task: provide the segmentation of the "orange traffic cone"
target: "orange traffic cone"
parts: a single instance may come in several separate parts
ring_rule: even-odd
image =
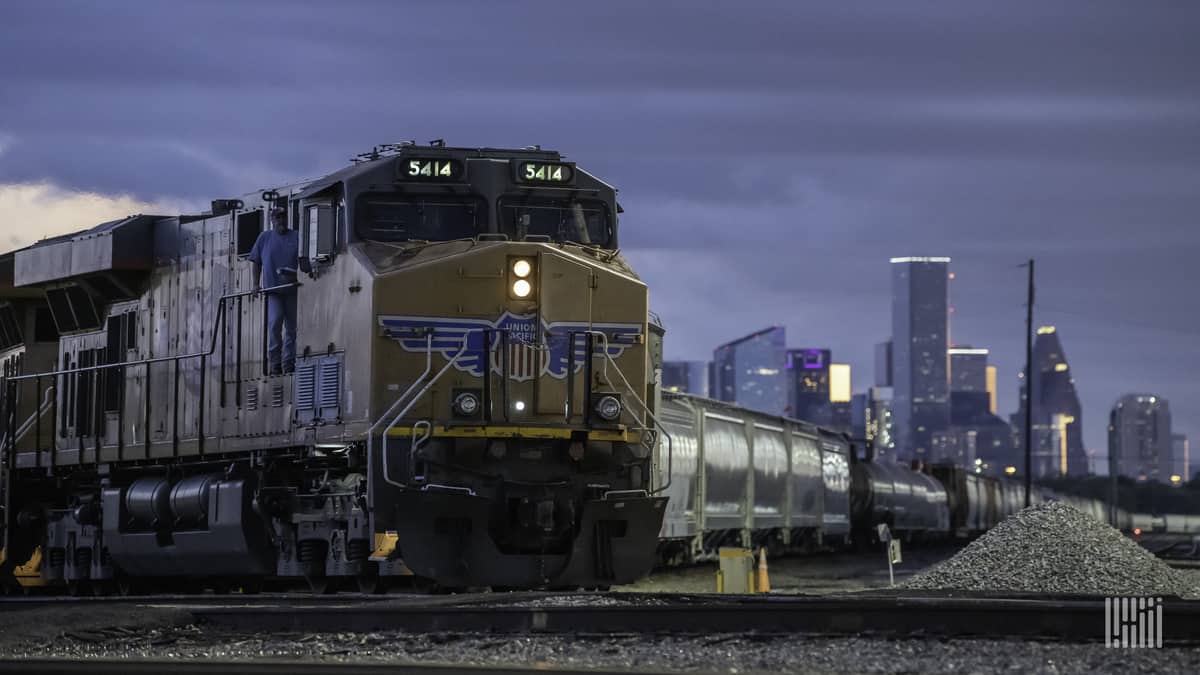
[[[769,573],[765,551],[765,548],[760,548],[760,553],[757,567],[756,592],[761,593],[770,593]]]

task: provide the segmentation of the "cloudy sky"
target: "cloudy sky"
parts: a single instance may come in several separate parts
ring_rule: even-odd
[[[380,142],[442,138],[455,145],[555,147],[622,189],[624,247],[652,288],[652,304],[667,323],[669,358],[706,359],[715,345],[769,324],[785,324],[793,346],[827,346],[852,366],[857,389],[871,383],[871,346],[890,334],[888,257],[899,255],[951,255],[954,341],[991,348],[1001,376],[1001,409],[1013,410],[1023,349],[1024,259],[1037,258],[1037,322],[1057,324],[1083,398],[1086,446],[1105,455],[1107,410],[1121,393],[1147,390],[1169,398],[1177,427],[1200,443],[1200,65],[1200,4],[1192,2],[991,2],[681,3],[125,2],[30,2],[8,5],[0,36],[0,243],[7,247],[135,211],[168,212],[339,168],[349,156]]]

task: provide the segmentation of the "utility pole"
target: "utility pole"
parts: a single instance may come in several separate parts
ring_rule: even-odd
[[[1115,408],[1110,414],[1110,421],[1108,429],[1108,461],[1110,484],[1109,509],[1110,525],[1115,528],[1119,528],[1118,515],[1118,459],[1116,451],[1118,443],[1116,434],[1117,420],[1117,412]]]
[[[1029,259],[1028,264],[1028,277],[1026,327],[1025,401],[1024,438],[1024,504],[1027,509],[1031,503],[1032,473],[1032,401],[1033,393],[1032,370],[1032,357],[1034,289],[1034,259]]]

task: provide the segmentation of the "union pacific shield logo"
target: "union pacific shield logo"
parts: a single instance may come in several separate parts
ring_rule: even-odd
[[[596,358],[601,358],[604,350],[615,359],[631,346],[640,343],[642,325],[629,323],[542,322],[540,336],[536,314],[518,315],[506,312],[493,322],[478,319],[414,316],[380,316],[379,321],[387,336],[395,340],[405,351],[424,354],[428,345],[448,362],[462,351],[454,365],[456,369],[481,378],[486,366],[496,375],[502,374],[506,357],[510,379],[522,381],[541,375],[562,379],[566,377],[573,349],[575,372],[581,372],[586,358],[586,340],[582,334],[576,334],[572,349],[570,333],[589,330],[603,332],[606,340],[596,339]],[[491,331],[488,345],[484,344],[484,330]],[[504,350],[503,332],[508,334],[508,350]]]

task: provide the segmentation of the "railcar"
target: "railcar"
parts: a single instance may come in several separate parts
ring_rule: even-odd
[[[899,464],[867,463],[858,462],[852,466],[851,514],[856,540],[871,541],[876,537],[876,526],[886,524],[894,536],[906,541],[939,539],[946,536],[950,530],[949,520],[950,516],[947,492],[942,483],[927,474],[911,470]]]
[[[381,145],[325,177],[213,203],[211,211],[196,215],[134,215],[0,256],[0,298],[3,424],[4,576],[24,583],[119,589],[145,578],[203,579],[253,590],[264,579],[305,578],[316,592],[354,581],[365,591],[404,578],[445,587],[596,587],[633,581],[651,567],[667,499],[653,485],[658,434],[648,353],[647,288],[620,254],[616,189],[553,150],[452,148],[439,143]],[[299,283],[265,292],[295,291],[298,307],[295,372],[276,374],[267,370],[265,304],[247,257],[271,209],[282,209],[299,236]]]
[[[673,459],[669,464],[660,462],[669,501],[662,527],[660,550],[668,561],[691,561],[714,557],[721,546],[767,547],[775,553],[846,545],[850,533],[849,502],[851,446],[845,436],[803,422],[760,413],[726,403],[685,394],[665,392],[659,409],[664,431],[660,445],[670,441]]]

